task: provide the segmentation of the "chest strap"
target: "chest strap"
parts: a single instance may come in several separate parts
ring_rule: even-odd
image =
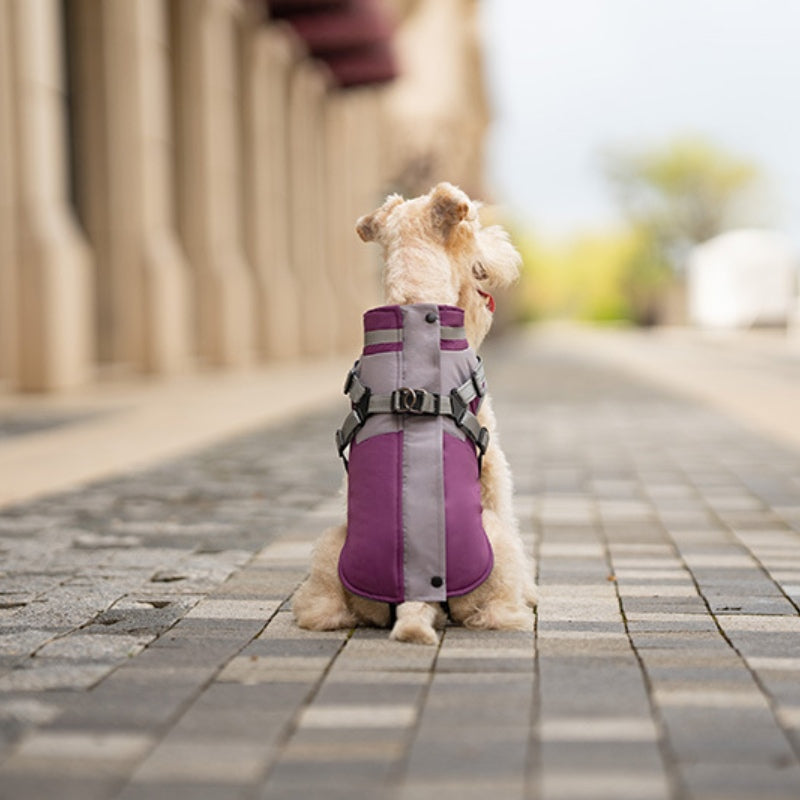
[[[478,451],[478,465],[480,474],[483,458],[489,443],[489,432],[480,423],[469,405],[478,398],[478,409],[486,392],[483,363],[478,357],[478,364],[469,379],[446,395],[436,394],[423,389],[404,387],[395,390],[389,394],[377,395],[361,382],[357,373],[358,360],[348,374],[343,391],[351,400],[351,410],[336,433],[337,450],[347,470],[348,462],[345,451],[368,418],[376,414],[388,413],[421,416],[444,416],[452,419],[460,430],[468,437]]]

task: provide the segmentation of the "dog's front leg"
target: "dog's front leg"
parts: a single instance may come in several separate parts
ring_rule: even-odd
[[[486,396],[478,415],[479,423],[488,430],[490,435],[490,443],[483,459],[481,475],[481,497],[483,508],[493,511],[512,529],[516,528],[512,497],[513,493],[513,484],[510,467],[498,441],[496,429],[496,420],[493,410],[490,397]]]
[[[513,480],[511,470],[496,433],[496,422],[490,398],[486,397],[479,413],[479,420],[490,432],[490,443],[484,457],[481,475],[481,497],[484,510],[484,522],[488,532],[486,511],[491,518],[490,527],[496,532],[491,536],[495,550],[501,546],[508,554],[507,558],[495,563],[495,578],[499,578],[500,582],[519,586],[525,603],[532,607],[537,604],[538,595],[535,584],[533,567],[525,553],[513,504]]]

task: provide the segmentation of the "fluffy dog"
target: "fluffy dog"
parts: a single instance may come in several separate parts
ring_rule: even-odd
[[[488,291],[510,285],[518,276],[520,257],[500,226],[482,227],[478,219],[478,207],[462,190],[443,182],[424,195],[407,201],[398,195],[390,195],[379,209],[358,219],[356,230],[362,241],[379,243],[384,257],[383,280],[386,304],[404,306],[421,302],[463,308],[467,342],[476,350],[491,327],[495,303]],[[512,505],[512,480],[508,463],[498,444],[495,417],[487,395],[478,413],[478,420],[492,438],[483,460],[480,482],[483,527],[492,547],[495,562],[488,578],[468,594],[449,598],[449,613],[452,620],[472,629],[530,630],[536,597],[532,565],[524,553]],[[326,530],[316,545],[309,577],[296,592],[292,609],[300,627],[315,630],[333,630],[362,624],[387,627],[393,618],[389,604],[355,595],[343,586],[337,568],[347,532],[346,524]],[[438,640],[436,629],[445,619],[440,603],[409,601],[398,604],[391,639],[434,645]]]

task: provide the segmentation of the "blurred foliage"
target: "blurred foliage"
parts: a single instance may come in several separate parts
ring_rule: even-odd
[[[604,172],[617,201],[625,226],[616,231],[581,234],[568,241],[556,244],[525,234],[516,237],[525,262],[521,292],[521,315],[526,319],[569,318],[592,322],[627,321],[646,326],[664,321],[668,301],[679,291],[683,267],[690,248],[728,229],[754,220],[753,201],[761,174],[754,164],[699,138],[681,137],[660,148],[639,151],[619,150],[606,152],[603,162]]]
[[[702,138],[694,137],[680,137],[662,147],[634,152],[619,150],[606,152],[604,159],[604,171],[623,217],[630,226],[649,238],[654,252],[677,272],[682,269],[686,255],[692,247],[734,227],[752,221],[754,193],[760,178],[759,170],[752,162],[728,152]]]
[[[647,284],[656,289],[664,283],[669,273],[655,267],[648,241],[636,231],[623,230],[618,232],[605,232],[584,234],[562,243],[549,243],[529,235],[520,237],[518,242],[524,263],[521,289],[519,294],[523,316],[529,320],[568,318],[584,321],[603,322],[634,319],[639,316],[638,307],[641,302],[639,286],[647,275]]]

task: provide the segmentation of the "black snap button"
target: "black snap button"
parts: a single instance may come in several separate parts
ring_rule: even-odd
[[[426,314],[425,320],[429,323],[433,323],[437,321],[438,317],[438,316],[435,312],[431,311]]]
[[[431,578],[431,584],[434,588],[438,588],[442,586],[444,581],[443,581],[442,577],[438,576],[435,576]]]

